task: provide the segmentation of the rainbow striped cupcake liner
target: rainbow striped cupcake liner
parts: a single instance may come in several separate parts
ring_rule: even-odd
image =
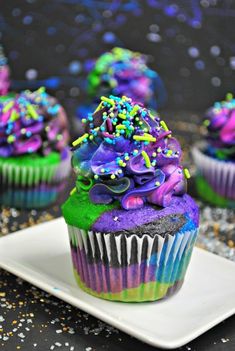
[[[161,299],[169,296],[178,291],[183,283],[185,275],[191,256],[193,248],[197,235],[197,228],[163,237],[157,234],[153,237],[147,234],[142,236],[121,234],[117,235],[113,233],[98,233],[91,231],[87,231],[68,225],[68,229],[70,241],[73,265],[75,277],[78,284],[83,290],[97,297],[114,301],[133,302],[152,301]]]
[[[64,189],[65,181],[69,174],[71,169],[71,161],[70,152],[68,151],[65,158],[57,165],[53,165],[49,164],[42,167],[32,166],[17,166],[9,164],[6,162],[0,165],[0,204],[12,207],[25,208],[41,208],[49,205],[56,201],[60,192]]]
[[[203,178],[211,189],[211,202],[213,202],[213,197],[216,197],[217,195],[223,199],[228,199],[231,203],[235,201],[235,163],[231,162],[223,161],[212,158],[203,153],[203,151],[205,148],[205,143],[198,143],[192,150],[192,154],[199,176]]]

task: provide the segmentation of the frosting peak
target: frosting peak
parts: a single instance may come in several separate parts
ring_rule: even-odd
[[[57,103],[56,99],[47,94],[43,87],[38,90],[33,92],[29,91],[24,91],[17,95],[13,96],[9,95],[0,97],[0,157],[16,156],[29,153],[36,152],[46,155],[52,151],[62,151],[67,144],[69,136],[67,129],[67,120],[65,112],[61,105]]]
[[[186,179],[189,175],[188,171],[184,172],[180,164],[181,152],[180,144],[172,136],[165,122],[157,116],[153,116],[150,111],[145,108],[140,104],[136,104],[129,98],[124,96],[121,98],[110,95],[110,98],[102,97],[99,105],[93,114],[89,114],[87,118],[82,120],[85,125],[85,134],[73,142],[73,151],[72,164],[77,176],[76,186],[78,191],[82,190],[89,191],[90,200],[95,203],[108,204],[115,200],[119,200],[123,208],[128,210],[142,207],[146,202],[165,207],[170,206],[172,195],[180,195],[186,192]]]

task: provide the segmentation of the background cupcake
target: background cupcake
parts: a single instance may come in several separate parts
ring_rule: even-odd
[[[166,91],[163,83],[158,73],[148,67],[147,56],[127,49],[116,47],[110,51],[103,54],[96,60],[88,76],[87,85],[87,91],[91,101],[86,105],[79,106],[78,112],[78,116],[83,117],[88,113],[93,111],[100,98],[101,95],[110,95],[110,94],[121,97],[124,95],[128,95],[134,101],[144,103],[147,108],[156,109],[164,105],[166,98]]]
[[[63,188],[64,181],[70,170],[70,154],[67,144],[69,136],[67,128],[67,121],[65,112],[61,105],[57,103],[56,99],[47,94],[44,88],[41,88],[34,92],[24,91],[14,96],[6,95],[0,97],[0,199],[0,203],[6,205],[23,208],[38,208],[46,206],[55,201],[61,188]]]
[[[224,207],[235,207],[235,100],[231,94],[227,94],[226,100],[221,102],[216,102],[213,107],[208,110],[204,123],[207,129],[207,135],[205,141],[197,144],[193,149],[193,156],[198,172],[196,182],[199,195],[205,200],[213,204]]]
[[[75,276],[80,287],[93,295],[110,300],[131,301],[151,301],[161,299],[177,291],[182,285],[197,234],[198,222],[198,208],[190,196],[186,195],[186,178],[190,176],[187,170],[183,170],[180,164],[181,156],[181,149],[177,140],[173,138],[165,122],[154,116],[140,104],[135,104],[130,98],[109,96],[109,98],[103,97],[97,109],[84,121],[86,133],[73,142],[72,166],[77,176],[76,186],[63,206],[62,211],[68,227]]]

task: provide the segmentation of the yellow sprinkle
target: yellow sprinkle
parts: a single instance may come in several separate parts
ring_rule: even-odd
[[[156,152],[153,152],[152,155],[154,157],[158,156],[157,155]]]
[[[8,111],[13,107],[14,103],[15,102],[11,101],[6,105],[5,106],[2,111],[3,111],[3,113],[7,112]]]
[[[134,116],[140,108],[140,106],[139,105],[135,105],[131,111],[130,112],[130,116]]]
[[[94,112],[95,113],[100,110],[101,110],[102,106],[102,101],[98,106]]]
[[[115,179],[116,178],[114,173],[113,175],[112,173],[111,178],[111,179]]]
[[[115,104],[114,100],[108,98],[104,96],[103,97],[102,95],[101,100],[106,102],[113,106],[115,105]]]
[[[70,195],[72,195],[77,191],[76,187],[75,187],[70,191]]]
[[[148,155],[145,151],[142,151],[141,153],[145,161],[145,164],[147,168],[150,168],[151,167],[151,163]]]
[[[155,142],[156,140],[157,139],[148,134],[146,134],[142,136],[138,135],[134,135],[133,138],[134,140],[141,141]]]
[[[184,168],[184,174],[187,180],[188,179],[191,177],[189,170],[186,168]]]
[[[117,125],[116,129],[118,130],[122,129],[126,129],[126,126],[124,125]]]
[[[227,93],[226,96],[226,100],[232,100],[233,98],[233,94],[231,93]]]
[[[158,180],[155,184],[156,186],[160,186],[160,182]]]
[[[122,119],[126,119],[126,115],[121,113],[119,113],[118,116],[119,117]]]
[[[19,117],[19,115],[16,110],[13,110],[10,117],[10,120],[13,121],[17,120]]]
[[[35,109],[32,105],[27,105],[27,109],[29,114],[31,115],[33,119],[37,119],[38,117],[38,115]]]
[[[40,88],[36,91],[40,94],[45,92],[45,87],[40,87]]]
[[[164,121],[160,121],[160,124],[165,131],[169,131],[169,130],[165,122]]]
[[[88,133],[85,133],[84,135],[80,137],[72,143],[73,146],[77,146],[78,145],[85,139],[89,136]]]
[[[91,134],[89,137],[90,140],[93,140],[94,138],[93,134],[92,136]]]

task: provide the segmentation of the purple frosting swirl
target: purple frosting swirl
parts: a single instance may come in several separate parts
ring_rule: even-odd
[[[227,94],[226,100],[221,102],[215,102],[214,106],[209,109],[206,115],[206,119],[204,121],[204,125],[206,125],[208,134],[207,135],[207,139],[209,144],[208,148],[208,152],[219,158],[224,159],[235,159],[235,100],[231,94]]]
[[[112,95],[108,98],[102,97],[101,102],[95,112],[84,119],[86,133],[73,142],[73,151],[72,164],[78,179],[76,183],[78,190],[88,190],[91,201],[95,203],[106,204],[118,199],[124,209],[134,209],[142,207],[146,202],[165,207],[171,205],[172,195],[183,195],[186,191],[186,179],[180,161],[182,152],[178,141],[172,137],[165,123],[158,116],[154,116],[140,104],[134,104],[131,99],[124,96],[120,98]]]
[[[7,59],[4,54],[2,46],[0,44],[0,96],[2,95],[6,95],[9,89],[10,85],[10,81],[9,76],[10,76],[10,72],[9,68],[7,64]]]
[[[3,157],[15,156],[24,154],[37,152],[46,155],[52,151],[56,151],[61,152],[67,144],[69,136],[67,128],[67,120],[65,112],[61,105],[57,103],[56,99],[50,96],[46,93],[44,87],[34,92],[25,91],[15,96],[6,96],[0,97],[0,156]]]

